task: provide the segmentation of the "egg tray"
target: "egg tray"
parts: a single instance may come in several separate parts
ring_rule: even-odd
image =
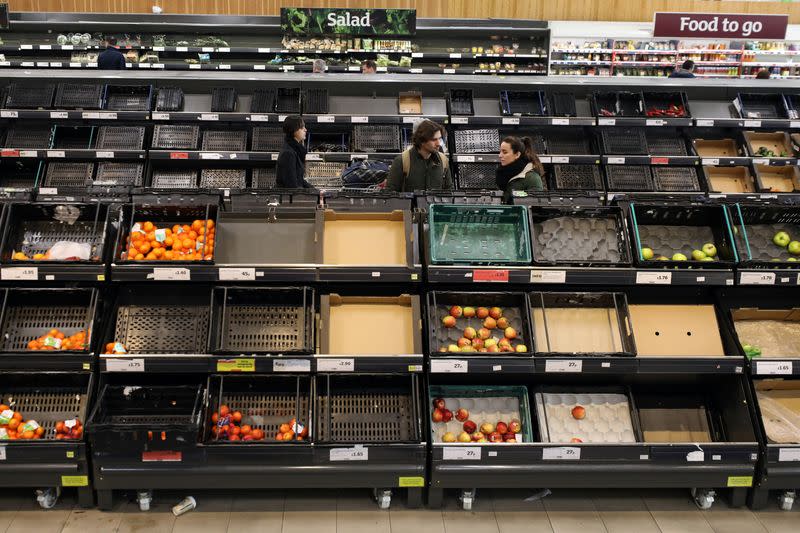
[[[574,93],[550,93],[548,96],[548,108],[550,116],[557,117],[577,117],[576,101]]]
[[[780,266],[787,266],[794,263],[785,261],[790,257],[797,257],[789,254],[786,248],[781,248],[773,243],[773,238],[777,232],[784,231],[789,234],[791,240],[800,240],[800,214],[795,208],[786,206],[770,206],[762,205],[758,206],[737,204],[729,207],[733,219],[732,224],[739,230],[734,233],[734,241],[743,266],[769,268],[775,266],[775,259],[781,259]],[[798,258],[797,266],[800,266],[800,256]]]
[[[602,179],[598,165],[585,164],[558,164],[552,166],[555,183],[557,190],[580,191],[587,191],[594,190],[603,191],[603,186]]]
[[[500,134],[498,129],[481,129],[479,130],[457,130],[454,132],[456,153],[489,153],[498,151],[500,143]]]
[[[257,289],[215,288],[212,297],[212,345],[215,351],[227,353],[248,354],[270,353],[274,354],[295,353],[313,353],[313,314],[314,292],[310,289]]]
[[[139,163],[99,162],[93,185],[100,186],[122,186],[137,187],[142,185],[143,181],[144,164]]]
[[[535,393],[535,401],[539,431],[542,442],[550,443],[569,444],[573,438],[581,439],[582,443],[599,444],[620,444],[641,442],[638,420],[629,391],[619,388],[610,388],[604,391],[592,390],[567,392],[553,388],[545,388]],[[579,405],[585,407],[585,418],[578,420],[573,417],[572,409]]]
[[[30,383],[22,385],[10,385],[6,383],[0,390],[0,403],[10,406],[13,410],[21,413],[26,420],[35,420],[45,431],[41,438],[36,441],[56,441],[55,428],[58,422],[74,419],[78,419],[85,424],[89,398],[88,385],[82,386],[68,382],[77,380],[53,374],[62,383],[50,384],[53,379],[45,379],[47,383],[43,384],[41,375],[34,376],[27,376],[32,382],[35,378],[38,385],[34,387]]]
[[[284,133],[280,127],[264,126],[266,127],[254,127],[252,130],[252,136],[251,145],[253,151],[278,152],[282,149],[284,141]]]
[[[57,88],[54,104],[54,109],[77,110],[90,110],[102,108],[103,99],[104,85],[94,84],[68,83],[60,83]]]
[[[90,185],[94,174],[95,164],[86,162],[49,162],[47,165],[44,183],[44,187],[84,187]]]
[[[647,147],[647,152],[652,156],[688,156],[686,144],[681,134],[675,130],[651,129],[646,130],[645,135]]]
[[[693,167],[670,167],[654,166],[652,169],[653,179],[656,191],[661,192],[699,192],[701,189],[696,169]]]
[[[643,128],[632,128],[604,127],[600,129],[600,137],[603,154],[610,155],[648,155],[648,148],[647,139]]]
[[[211,92],[211,112],[234,112],[237,107],[237,93],[234,87],[214,87]]]
[[[220,131],[208,130],[203,133],[202,147],[200,148],[205,151],[223,151],[242,152],[247,150],[247,131],[225,130]]]
[[[50,147],[53,135],[53,131],[52,127],[43,128],[41,127],[22,127],[18,126],[9,129],[6,134],[4,148],[15,149],[46,149]]]
[[[522,424],[521,442],[534,442],[530,404],[527,386],[492,386],[430,385],[427,416],[429,420],[433,411],[433,399],[444,398],[446,408],[455,414],[458,409],[463,407],[469,411],[469,417],[479,428],[483,422],[495,424],[499,421],[508,423],[515,418]],[[449,432],[457,436],[463,431],[463,423],[453,418],[449,423],[431,421],[431,443],[442,443],[442,438],[445,433]]]
[[[47,146],[55,149],[62,150],[73,149],[91,149],[95,140],[95,131],[97,128],[89,126],[70,126],[58,125],[53,129],[52,144]]]
[[[120,86],[106,85],[105,109],[115,111],[150,111],[151,107],[152,93],[152,88],[150,85],[136,86]]]
[[[600,208],[594,208],[577,210],[568,208],[548,208],[538,209],[533,212],[531,221],[533,258],[534,264],[580,266],[628,266],[631,262],[622,212],[617,208]]]
[[[400,127],[395,125],[354,125],[353,129],[352,142],[354,151],[373,152],[399,152],[401,148]]]
[[[98,129],[96,145],[96,150],[142,150],[144,142],[145,128],[136,126],[103,126]]]
[[[638,229],[642,246],[651,248],[656,256],[661,255],[671,258],[676,253],[682,253],[691,259],[692,250],[699,249],[706,243],[715,243],[714,233],[710,227],[692,226],[639,225]],[[686,244],[688,242],[694,244]]]
[[[651,170],[649,166],[617,165],[605,165],[607,188],[608,191],[641,192],[649,192],[654,191],[655,187]]]
[[[546,105],[546,99],[543,91],[518,91],[500,90],[500,107],[502,115],[543,116],[547,114]]]
[[[517,336],[512,345],[523,344],[530,349],[526,352],[501,352],[488,354],[488,356],[499,357],[518,355],[530,356],[533,343],[529,327],[530,321],[529,304],[524,294],[507,292],[489,293],[464,293],[435,291],[428,294],[429,344],[429,353],[438,354],[441,348],[446,348],[451,344],[456,344],[462,336],[465,328],[472,327],[477,331],[483,327],[483,320],[476,317],[467,318],[463,317],[457,318],[455,328],[446,328],[443,323],[443,318],[449,315],[449,310],[453,305],[491,308],[500,307],[509,323],[517,332]],[[505,337],[502,329],[493,329],[490,336],[499,340]],[[472,352],[463,352],[458,356],[486,356],[486,353]]]
[[[193,189],[197,187],[198,181],[198,170],[155,170],[152,176],[151,187],[165,189]]]
[[[160,87],[158,90],[155,107],[154,111],[165,112],[178,112],[183,110],[184,104],[184,94],[182,89],[177,87]]]
[[[165,125],[159,124],[154,127],[152,146],[153,149],[177,149],[196,150],[198,146],[200,131],[199,126],[193,125]]]
[[[55,91],[55,85],[51,84],[41,84],[31,85],[11,84],[7,90],[4,108],[9,109],[47,109],[52,107]]]
[[[256,89],[252,96],[250,113],[273,113],[276,109],[276,89]]]
[[[497,164],[493,163],[458,163],[457,168],[458,189],[496,189],[495,176],[495,172],[497,168]]]
[[[251,171],[251,187],[254,189],[272,189],[277,187],[277,171],[275,167],[266,167],[264,168],[253,168]]]
[[[200,189],[207,189],[224,188],[231,189],[246,189],[246,169],[212,169],[206,168],[201,170],[200,177]]]
[[[742,118],[749,119],[773,119],[788,118],[787,110],[784,99],[781,94],[768,94],[740,93],[736,96]]]
[[[592,151],[590,139],[583,135],[583,131],[578,132],[560,131],[552,131],[547,133],[545,137],[546,153],[550,155],[590,155]]]

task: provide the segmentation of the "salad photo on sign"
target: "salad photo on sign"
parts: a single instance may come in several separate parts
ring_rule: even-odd
[[[415,33],[416,17],[416,10],[402,9],[343,9],[321,8],[281,8],[281,27],[284,33],[305,35],[314,34],[373,35],[411,35]]]

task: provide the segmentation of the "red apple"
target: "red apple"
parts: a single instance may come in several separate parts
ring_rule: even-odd
[[[459,434],[458,439],[459,442],[470,442],[472,441],[471,437],[468,433],[464,432],[463,432]]]
[[[442,410],[443,416],[443,422],[447,423],[448,422],[453,418],[453,412],[447,409]]]
[[[462,348],[466,346],[471,346],[471,340],[467,338],[461,337],[457,342],[458,348]]]
[[[456,319],[452,316],[448,315],[442,319],[443,325],[447,328],[451,328],[455,327],[456,323]]]
[[[458,421],[463,422],[469,419],[469,412],[467,409],[463,408],[459,408],[455,414],[455,417]]]
[[[477,433],[473,435],[473,442],[481,443],[486,442],[487,442],[486,436],[482,433]],[[475,438],[476,434],[479,437]]]
[[[497,345],[498,341],[496,338],[486,338],[484,342],[484,346],[488,348],[488,347],[495,346]]]
[[[508,425],[504,422],[501,421],[496,424],[496,432],[502,435],[505,435],[508,431]]]
[[[449,313],[452,317],[457,318],[461,317],[463,314],[463,309],[459,306],[452,306],[449,311]]]
[[[443,435],[442,440],[444,442],[456,442],[456,435],[450,432],[448,432]]]
[[[474,307],[464,307],[463,310],[463,316],[466,318],[471,318],[475,316],[476,315],[476,311]]]
[[[501,329],[505,329],[509,327],[511,325],[506,317],[500,317],[497,321],[497,327]]]
[[[480,353],[486,353],[489,351],[484,347],[482,347],[478,349],[479,354]]]
[[[456,344],[450,344],[447,349],[447,352],[451,352],[452,353],[456,352],[460,352],[460,347]]]
[[[571,413],[574,419],[580,420],[584,419],[586,415],[586,411],[584,407],[579,405],[577,405],[572,409]]]
[[[498,343],[498,347],[499,347],[501,351],[512,351],[513,349],[509,340],[504,338],[505,339],[501,339]]]
[[[486,328],[480,328],[477,333],[478,333],[478,337],[483,340],[488,340],[491,334],[490,330]]]
[[[495,344],[491,345],[486,348],[488,353],[499,353],[500,351],[499,347]]]
[[[495,443],[499,442],[503,442],[503,437],[500,433],[496,432],[492,432],[489,436],[489,441]]]
[[[464,346],[459,350],[462,352],[475,352],[476,350],[473,346],[469,345],[465,346]]]
[[[432,420],[437,423],[443,421],[444,415],[442,410],[437,408],[433,410],[432,415]]]
[[[479,338],[476,338],[472,339],[472,346],[478,350],[483,349],[485,345],[483,340]]]
[[[514,433],[520,433],[522,428],[521,423],[518,419],[512,419],[508,425],[508,428],[509,432]]]
[[[493,424],[486,422],[480,425],[480,431],[486,435],[489,435],[495,431],[495,428]]]
[[[484,328],[491,330],[496,328],[497,324],[495,319],[490,317],[488,317],[484,320],[483,324]]]
[[[569,441],[572,443],[582,443],[583,441],[579,438],[573,438]]]
[[[501,308],[497,307],[492,307],[489,311],[489,316],[497,320],[498,319],[502,317],[502,312]]]
[[[510,327],[508,327],[504,329],[504,334],[507,339],[514,339],[517,337],[517,333],[515,329]]]
[[[433,401],[433,406],[435,409],[439,409],[441,410],[445,409],[446,405],[445,399],[441,398],[435,398]]]
[[[487,308],[483,307],[479,307],[476,312],[476,316],[480,319],[484,319],[489,316],[489,311]]]
[[[477,335],[477,334],[476,330],[472,327],[466,327],[463,333],[463,336],[468,339],[474,339]]]
[[[468,433],[471,434],[475,433],[477,429],[477,427],[476,423],[470,420],[466,420],[463,424],[463,430]]]
[[[513,433],[506,433],[503,437],[505,442],[516,442],[516,435]]]

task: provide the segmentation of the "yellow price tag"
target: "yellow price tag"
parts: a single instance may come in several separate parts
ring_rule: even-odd
[[[62,476],[61,479],[63,487],[84,487],[88,486],[88,476],[84,475],[80,475],[76,476]]]
[[[105,281],[105,275],[103,274],[98,274],[97,277],[97,281]]]
[[[74,458],[75,456],[75,452],[73,451],[67,451],[66,453],[66,457],[70,459]]]
[[[85,370],[91,370],[91,363],[83,363],[82,365],[82,369]]]
[[[425,483],[423,477],[419,476],[420,477],[399,477],[399,481],[398,486],[402,488],[420,487],[424,487]]]
[[[217,363],[217,372],[255,372],[255,359],[251,358],[243,359],[240,358],[236,359],[229,359],[219,360]]]
[[[728,478],[727,487],[752,487],[753,481],[753,476],[729,476]]]
[[[419,279],[419,275],[415,273],[413,274],[411,274],[411,280],[413,281],[417,281]]]

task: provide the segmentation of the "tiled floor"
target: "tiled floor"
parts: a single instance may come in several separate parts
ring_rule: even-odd
[[[199,492],[194,494],[198,508],[176,519],[169,509],[186,494],[175,492],[158,492],[151,512],[140,512],[136,503],[119,496],[113,512],[77,509],[72,495],[66,494],[54,510],[45,511],[38,508],[30,490],[1,490],[0,495],[0,533],[105,533],[109,532],[178,533],[200,532],[205,533],[455,533],[470,532],[493,533],[648,533],[653,532],[676,533],[795,533],[800,531],[800,510],[780,511],[774,501],[769,509],[753,513],[746,509],[730,509],[721,501],[708,511],[698,510],[685,490],[558,490],[542,500],[525,501],[535,493],[518,490],[479,491],[474,509],[469,513],[458,508],[454,494],[450,494],[443,509],[407,510],[401,499],[395,499],[390,511],[378,510],[366,491],[277,491],[225,493]]]

